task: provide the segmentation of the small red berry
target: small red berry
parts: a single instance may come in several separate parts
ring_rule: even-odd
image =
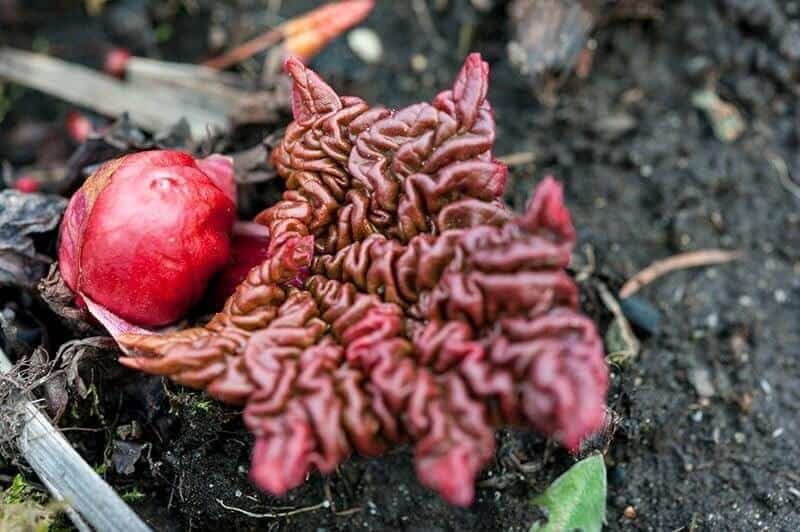
[[[38,192],[39,188],[39,183],[34,177],[27,175],[23,175],[16,180],[14,186],[18,191],[26,193],[33,193]]]
[[[116,47],[108,51],[105,57],[103,69],[106,74],[121,79],[125,77],[126,70],[128,61],[131,57],[131,53],[127,49]]]
[[[94,131],[94,126],[87,116],[78,111],[72,111],[67,115],[66,124],[67,132],[72,140],[79,144],[84,142]]]

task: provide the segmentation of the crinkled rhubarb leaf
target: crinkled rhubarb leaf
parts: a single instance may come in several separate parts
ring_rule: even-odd
[[[500,201],[507,169],[491,157],[495,126],[487,99],[488,67],[476,53],[467,59],[452,88],[433,100],[393,112],[337,93],[297,60],[286,63],[293,80],[293,121],[272,159],[288,188],[282,199],[255,218],[270,231],[266,261],[250,271],[223,308],[206,326],[165,334],[124,334],[119,340],[131,355],[120,362],[201,389],[224,401],[244,405],[245,423],[256,436],[251,476],[262,488],[279,495],[298,485],[314,470],[329,473],[353,451],[373,456],[405,442],[413,443],[418,478],[453,504],[468,505],[473,501],[475,476],[494,456],[494,429],[501,426],[530,426],[573,447],[602,425],[608,377],[601,341],[591,320],[579,313],[577,287],[565,271],[576,236],[558,183],[549,178],[540,183],[525,213],[516,216]]]

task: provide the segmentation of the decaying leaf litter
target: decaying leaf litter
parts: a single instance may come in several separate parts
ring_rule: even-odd
[[[500,126],[498,153],[535,153],[534,162],[514,168],[511,199],[519,209],[530,185],[550,171],[567,182],[567,197],[584,243],[591,246],[596,260],[591,280],[600,278],[614,294],[626,280],[656,260],[687,251],[716,248],[744,250],[744,258],[728,265],[673,273],[654,282],[637,294],[662,314],[658,336],[648,338],[639,331],[643,346],[637,357],[615,371],[615,392],[609,400],[624,418],[609,452],[609,527],[677,528],[684,526],[746,528],[793,526],[796,522],[796,486],[789,462],[798,428],[791,414],[797,380],[797,265],[800,249],[796,201],[790,193],[795,167],[791,12],[776,2],[753,4],[733,0],[700,6],[690,2],[670,3],[655,20],[621,20],[592,34],[598,45],[588,79],[561,87],[554,107],[536,105],[529,89],[506,62],[507,22],[503,3],[486,12],[450,1],[442,13],[433,2],[427,6],[439,38],[457,45],[472,33],[471,49],[483,50],[493,64],[493,101]],[[248,501],[252,489],[236,468],[247,463],[248,445],[235,443],[236,417],[185,392],[144,385],[138,380],[124,391],[97,390],[98,404],[85,405],[86,422],[104,412],[126,427],[135,416],[155,443],[164,425],[175,424],[171,449],[158,442],[136,471],[160,479],[135,505],[169,508],[180,522],[213,523],[215,519],[242,519],[243,526],[260,526],[251,517],[218,504],[260,514],[281,505],[314,510],[282,518],[285,526],[368,527],[412,527],[417,524],[478,529],[526,529],[535,516],[527,498],[542,491],[572,460],[526,435],[506,432],[498,441],[497,462],[487,474],[487,479],[512,473],[504,488],[480,490],[477,510],[464,515],[433,504],[428,493],[414,491],[409,458],[401,453],[379,463],[355,459],[329,480],[314,479],[290,501]],[[368,67],[352,56],[345,42],[336,43],[319,58],[319,69],[339,90],[400,106],[432,94],[455,70],[460,58],[420,41],[410,48],[403,36],[419,26],[418,10],[402,4],[379,6],[367,25],[379,31],[386,63]],[[689,95],[711,86],[724,102],[733,103],[748,123],[744,133],[732,145],[715,138],[709,114],[692,107]],[[104,433],[67,433],[87,457],[101,458],[109,437]],[[584,288],[586,308],[603,324],[612,318],[592,289]],[[709,374],[713,395],[699,396],[690,375]],[[121,494],[137,485],[124,477],[111,477]],[[262,182],[254,187],[272,201],[278,192]],[[329,499],[337,513],[360,509],[341,517],[318,504]],[[418,54],[428,63],[420,73],[411,66]],[[120,396],[125,406],[155,404],[154,410],[117,407]],[[387,484],[402,486],[389,495],[380,487]],[[178,462],[158,460],[168,449]],[[236,148],[244,149],[259,142],[253,137]],[[185,43],[171,48],[177,60]],[[531,113],[512,122],[522,107]],[[729,32],[735,21],[748,21]]]

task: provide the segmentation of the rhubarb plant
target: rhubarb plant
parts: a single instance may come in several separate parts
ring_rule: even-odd
[[[222,308],[205,326],[163,333],[131,332],[116,335],[126,354],[121,363],[205,391],[222,401],[244,406],[244,421],[256,438],[250,475],[261,488],[279,495],[302,483],[311,471],[329,473],[353,452],[375,456],[401,444],[412,443],[418,479],[456,506],[473,502],[475,477],[494,456],[494,429],[504,426],[531,427],[573,449],[603,424],[608,376],[601,340],[592,321],[579,311],[577,286],[565,271],[576,236],[559,184],[549,177],[539,184],[523,214],[512,213],[501,199],[508,170],[492,156],[496,127],[487,97],[489,70],[478,54],[469,55],[451,90],[440,93],[431,103],[419,103],[397,111],[369,105],[360,98],[341,96],[297,59],[288,60],[294,119],[271,160],[287,187],[282,199],[254,219],[270,233],[263,261],[249,271]]]

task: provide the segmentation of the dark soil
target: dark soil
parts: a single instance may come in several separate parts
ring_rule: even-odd
[[[656,280],[637,295],[661,312],[659,331],[643,339],[639,356],[613,366],[610,405],[622,418],[605,457],[609,469],[608,530],[753,530],[792,531],[800,529],[800,202],[792,176],[800,174],[800,62],[800,2],[769,0],[673,0],[648,20],[616,20],[594,31],[597,47],[588,79],[570,79],[553,98],[539,98],[510,66],[504,49],[509,38],[505,4],[499,1],[490,13],[477,12],[467,0],[429,3],[437,35],[424,30],[410,2],[381,2],[366,24],[379,33],[386,53],[383,63],[365,66],[341,39],[313,61],[313,65],[340,91],[396,107],[429,98],[449,84],[467,51],[479,50],[492,65],[491,99],[499,127],[496,153],[531,152],[536,161],[513,168],[506,199],[520,209],[536,182],[549,173],[562,179],[580,238],[575,264],[595,263],[585,287],[586,307],[606,329],[610,315],[596,302],[595,281],[602,280],[612,289],[653,261],[682,251],[710,248],[742,249],[745,258],[725,265],[681,271]],[[316,473],[283,500],[261,495],[246,478],[252,441],[233,410],[157,379],[120,371],[97,371],[95,394],[74,401],[60,425],[104,430],[67,433],[90,464],[109,464],[104,475],[158,530],[526,530],[539,514],[528,502],[569,466],[573,458],[530,433],[499,432],[497,461],[482,474],[475,504],[467,509],[452,508],[418,484],[407,449],[376,459],[352,458],[326,479]],[[211,14],[207,2],[187,2],[171,15],[172,37],[158,43],[127,44],[171,59],[196,60],[203,54]],[[19,46],[30,46],[32,35],[63,43],[92,30],[122,41],[133,38],[67,5],[67,15],[46,11],[8,38]],[[735,143],[717,140],[706,115],[691,105],[691,94],[708,86],[741,111],[748,128]],[[64,111],[62,104],[28,92],[15,102],[0,131],[30,115],[47,120]],[[130,474],[117,472],[124,441],[145,447]],[[9,153],[9,141],[4,138],[0,156],[19,164],[31,164],[31,157]],[[299,12],[319,2],[294,1],[280,11],[281,16]],[[418,73],[410,67],[414,53],[426,57],[428,68]],[[628,505],[636,509],[634,519],[622,514]],[[235,13],[216,6],[215,13]]]

